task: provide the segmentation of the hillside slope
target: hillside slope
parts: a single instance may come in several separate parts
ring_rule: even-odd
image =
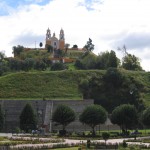
[[[44,99],[42,98],[49,99],[82,99],[82,94],[79,90],[78,87],[78,83],[82,77],[84,77],[83,78],[89,74],[91,75],[92,73],[97,72],[98,74],[98,71],[90,72],[92,71],[59,71],[57,72],[24,72],[14,73],[4,76],[0,77],[0,99]]]
[[[77,99],[82,99],[82,94],[79,90],[78,85],[81,80],[81,79],[89,77],[95,75],[102,76],[106,72],[102,70],[80,71],[75,70],[77,71],[73,71],[43,72],[24,72],[14,73],[0,77],[0,99],[44,99],[66,99],[70,100]],[[140,72],[124,71],[122,72],[128,76],[131,76],[135,78],[141,83],[143,84],[145,88],[143,90],[143,97],[147,105],[149,105],[150,103],[150,73],[148,72]]]

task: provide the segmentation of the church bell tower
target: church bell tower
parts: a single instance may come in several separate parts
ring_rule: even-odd
[[[46,37],[46,41],[45,48],[47,45],[51,45],[51,32],[49,28],[47,30]]]
[[[65,41],[64,34],[64,30],[62,29],[60,30],[59,39],[59,49],[63,50],[65,46]]]

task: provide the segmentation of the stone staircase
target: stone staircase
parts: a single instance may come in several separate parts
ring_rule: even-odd
[[[44,121],[44,125],[49,126],[49,131],[51,131],[52,125],[52,119],[53,105],[53,101],[47,101],[46,105],[45,116]]]

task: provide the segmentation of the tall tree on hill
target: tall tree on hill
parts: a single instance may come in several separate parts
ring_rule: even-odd
[[[89,39],[84,47],[86,49],[86,53],[88,53],[94,50],[94,44],[93,44],[91,39],[89,37]]]
[[[70,46],[70,44],[66,43],[65,46],[65,55],[67,53],[68,49]]]
[[[100,53],[97,57],[96,62],[96,68],[99,69],[109,69],[107,68],[111,67],[117,68],[119,66],[119,62],[120,62],[118,58],[117,59],[116,54],[112,49],[110,52],[108,51]]]
[[[0,76],[4,74],[3,73],[8,71],[9,69],[8,65],[8,61],[4,59],[5,57],[5,53],[4,52],[0,52]]]
[[[122,62],[122,67],[127,70],[140,71],[142,70],[142,68],[140,64],[140,59],[134,55],[130,54],[128,54],[124,56]]]
[[[13,52],[11,53],[13,53],[15,57],[20,55],[20,54],[24,49],[24,47],[20,45],[16,46],[13,46]]]
[[[74,49],[78,49],[78,45],[75,44],[75,46],[74,44],[72,48]]]
[[[144,108],[144,106],[141,93],[142,93],[144,86],[137,78],[125,75],[124,71],[116,68],[110,68],[103,74],[105,75],[101,74],[98,75],[96,74],[90,77],[84,78],[84,80],[82,79],[81,81],[87,80],[88,82],[88,84],[82,84],[85,82],[80,82],[79,85],[79,87],[83,95],[87,95],[87,91],[88,93],[88,98],[90,98],[94,99],[95,104],[99,104],[103,106],[107,111],[111,113],[114,108],[121,104],[125,104],[128,103],[136,106],[136,107],[138,111],[142,111]]]
[[[41,43],[40,41],[39,46],[42,47],[43,45],[42,41]]]
[[[0,62],[2,62],[3,61],[5,57],[5,53],[1,52],[0,53]]]
[[[26,104],[24,108],[21,113],[20,118],[20,129],[26,131],[24,132],[29,132],[31,130],[35,130],[37,126],[37,117],[31,105],[32,104]]]
[[[142,68],[140,63],[140,59],[134,55],[128,53],[127,50],[126,45],[122,45],[124,46],[121,48],[119,46],[118,50],[122,51],[124,56],[123,55],[122,62],[122,67],[127,70],[140,71],[142,71]]]

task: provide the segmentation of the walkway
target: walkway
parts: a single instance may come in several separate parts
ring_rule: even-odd
[[[49,148],[47,147],[51,148],[53,145],[64,144],[70,144],[68,145],[78,144],[80,145],[81,143],[85,143],[88,141],[86,140],[78,140],[68,139],[64,139],[64,142],[56,143],[51,143],[35,144],[22,144],[14,146],[11,147],[22,147],[26,148],[24,147],[28,148],[26,147],[30,148],[37,147],[39,148],[44,146],[45,148]],[[122,143],[124,140],[133,139],[135,138],[122,138],[120,139],[111,139],[107,140],[107,143],[116,144]],[[129,144],[135,144],[139,145],[143,144],[149,146],[150,146],[150,143],[133,142],[132,142],[126,142]],[[12,137],[12,134],[10,133],[0,133],[0,136],[3,136]],[[102,143],[106,141],[102,140],[91,140],[91,142],[98,142]],[[150,139],[150,135],[149,137],[140,137],[136,139],[146,139],[146,138]],[[44,138],[47,139],[52,139],[50,138]],[[17,137],[16,135],[15,137]],[[42,138],[41,139],[42,141]]]

